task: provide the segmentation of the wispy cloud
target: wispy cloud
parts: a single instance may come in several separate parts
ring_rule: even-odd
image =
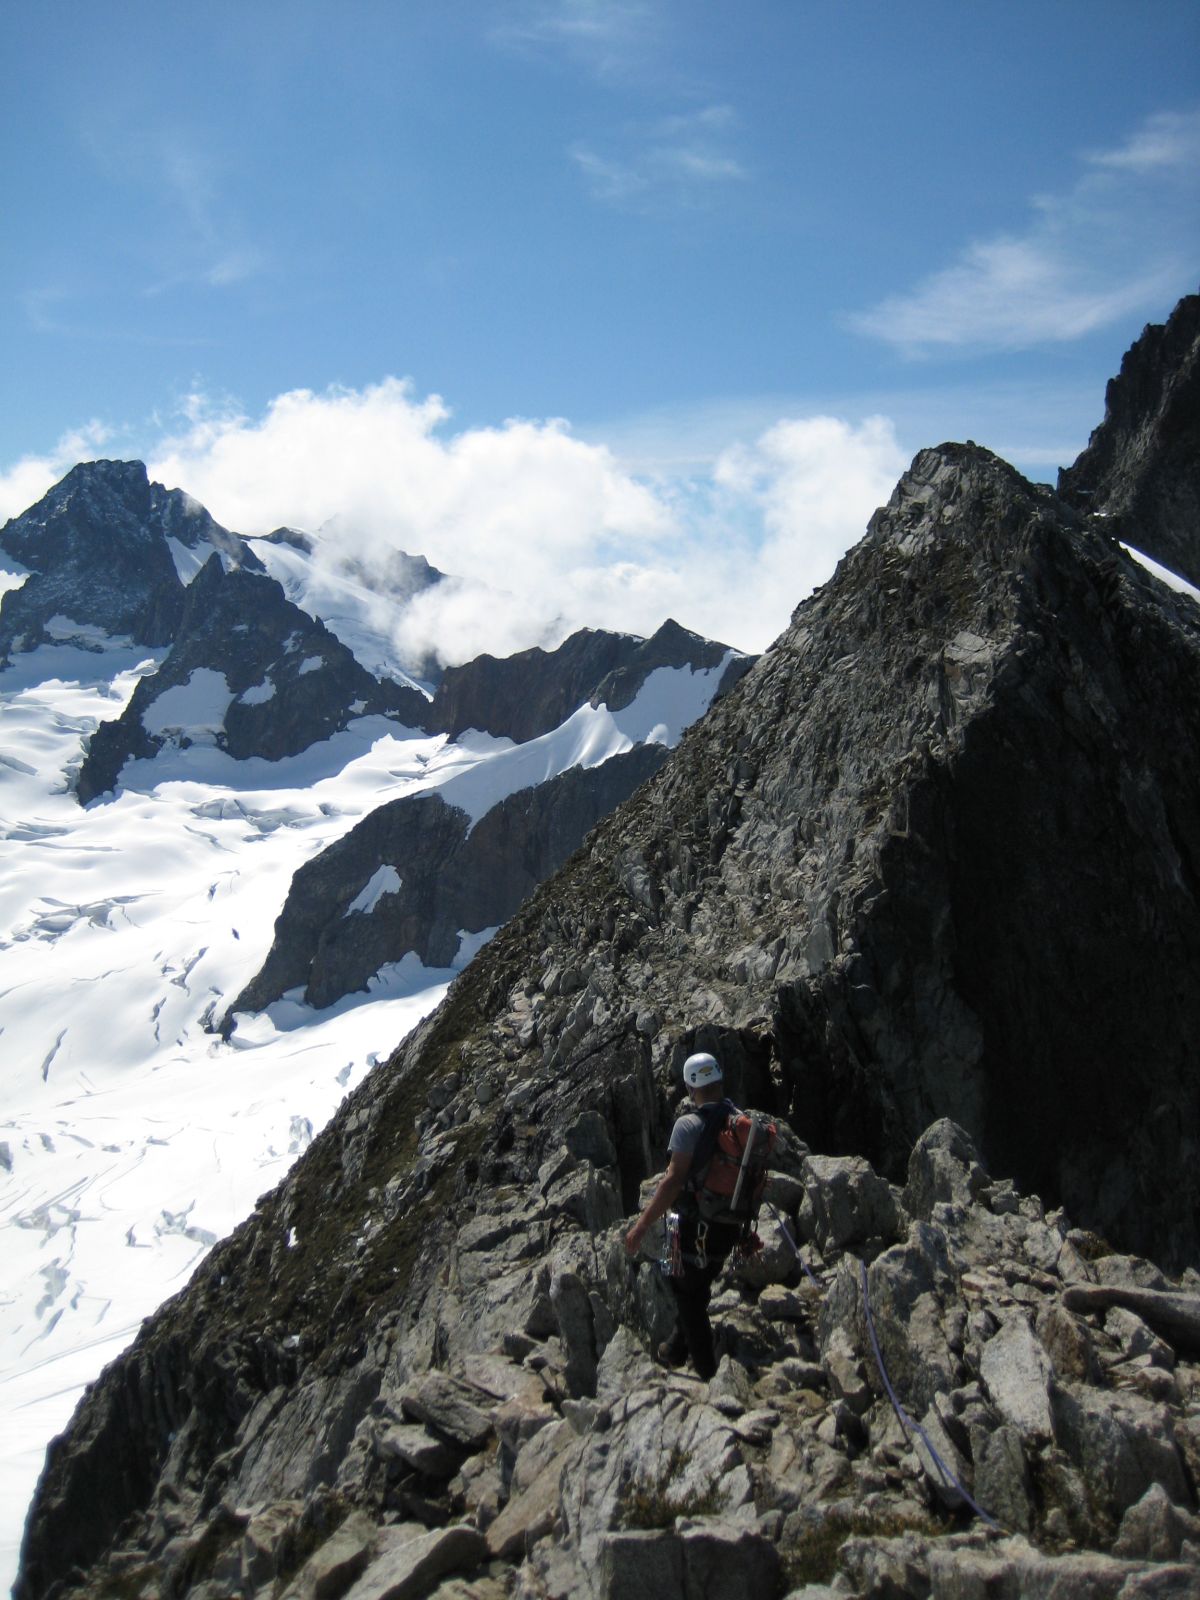
[[[183,263],[145,291],[154,295],[183,284],[198,284],[214,289],[228,288],[260,274],[266,266],[266,252],[246,239],[244,227],[222,196],[216,161],[192,140],[178,133],[162,141],[149,181],[161,186],[165,201],[182,223],[176,254],[183,257]]]
[[[695,204],[706,201],[727,184],[745,181],[750,174],[730,148],[738,124],[735,112],[727,105],[712,105],[694,112],[668,116],[647,124],[627,127],[621,134],[616,149],[602,152],[582,142],[572,147],[569,153],[583,174],[595,198],[618,205]]]
[[[220,153],[220,135],[191,128],[134,124],[114,111],[96,119],[83,132],[84,145],[101,176],[115,188],[133,188],[149,198],[152,224],[142,224],[127,242],[130,254],[140,261],[143,278],[128,285],[133,292],[153,298],[179,288],[229,289],[263,273],[270,263],[267,251],[255,240],[229,193],[229,158]]]
[[[622,78],[642,70],[660,32],[661,10],[645,0],[526,0],[490,29],[495,42],[522,51],[548,51],[564,55],[600,79]]]
[[[847,320],[856,331],[884,340],[910,356],[953,348],[1015,349],[1073,340],[1135,312],[1154,309],[1194,284],[1200,236],[1200,112],[1157,114],[1117,148],[1084,154],[1081,177],[1067,193],[1033,197],[1031,221],[1023,231],[970,242],[956,260],[906,293],[894,295]]]

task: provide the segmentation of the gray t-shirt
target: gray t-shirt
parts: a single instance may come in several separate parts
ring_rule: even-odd
[[[678,1154],[693,1156],[704,1127],[704,1120],[697,1110],[689,1110],[682,1113],[675,1122],[668,1143],[668,1155]]]
[[[680,1115],[673,1126],[668,1145],[668,1151],[670,1155],[678,1154],[692,1156],[703,1130],[703,1118],[695,1111],[687,1111]]]

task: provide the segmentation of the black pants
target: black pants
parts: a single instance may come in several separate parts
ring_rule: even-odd
[[[713,1333],[708,1311],[714,1281],[724,1264],[724,1258],[714,1259],[710,1257],[704,1267],[685,1261],[681,1275],[668,1280],[676,1301],[678,1322],[670,1343],[672,1361],[681,1362],[685,1354],[689,1357],[696,1372],[701,1379],[707,1381],[715,1374],[717,1366],[713,1344]]]

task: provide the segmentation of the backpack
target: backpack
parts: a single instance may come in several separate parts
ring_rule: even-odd
[[[696,1108],[705,1123],[696,1147],[687,1185],[700,1217],[705,1221],[750,1228],[756,1219],[777,1137],[776,1124],[761,1113],[743,1113],[727,1098],[718,1103]]]

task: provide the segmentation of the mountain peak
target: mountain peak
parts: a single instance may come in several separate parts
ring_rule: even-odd
[[[1120,372],[1107,386],[1104,418],[1073,465],[1059,472],[1059,493],[1080,510],[1105,519],[1110,533],[1134,545],[1194,583],[1200,583],[1200,293],[1182,298],[1165,324],[1149,324],[1122,360]]]

